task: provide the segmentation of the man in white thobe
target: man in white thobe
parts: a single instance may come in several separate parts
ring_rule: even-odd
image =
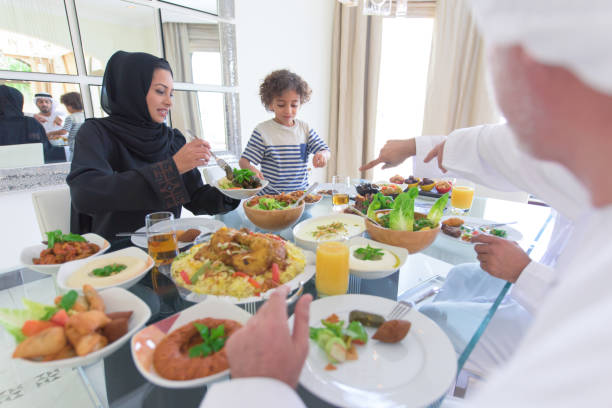
[[[609,50],[609,40],[612,36],[612,3],[607,0],[591,0],[587,6],[579,0],[516,0],[509,2],[490,0],[474,0],[477,22],[486,40],[492,45],[491,66],[499,105],[518,139],[535,157],[562,163],[587,188],[592,206],[580,220],[557,265],[559,278],[538,310],[532,325],[512,359],[501,369],[492,375],[473,400],[466,401],[466,407],[541,407],[610,406],[609,385],[612,376],[612,328],[607,321],[612,312],[612,297],[609,293],[612,282],[612,252],[608,245],[612,222],[612,184],[606,181],[606,174],[612,152],[612,54]],[[212,386],[203,406],[231,400],[237,406],[237,394],[243,393],[242,403],[252,405],[273,403],[280,406],[303,406],[289,386],[294,386],[301,367],[296,361],[303,353],[291,353],[291,345],[302,344],[298,333],[307,334],[301,324],[294,328],[294,336],[282,335],[276,341],[277,349],[266,350],[260,346],[268,342],[270,336],[256,330],[272,324],[272,311],[285,309],[282,302],[276,302],[228,341],[227,352],[233,377],[243,379]],[[308,322],[307,307],[296,310],[296,322]],[[244,394],[246,383],[259,385],[255,393]],[[247,379],[262,376],[269,379]]]

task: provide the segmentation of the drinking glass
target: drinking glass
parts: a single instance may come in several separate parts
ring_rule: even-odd
[[[471,207],[473,201],[474,195],[474,183],[467,181],[460,180],[453,183],[451,194],[451,213],[458,215],[462,215],[469,211]]]
[[[330,241],[324,242],[318,245],[316,253],[316,266],[315,285],[319,296],[341,295],[347,292],[349,280],[349,248],[341,242]]]
[[[146,215],[145,220],[149,255],[153,258],[156,267],[170,264],[174,258],[178,255],[178,245],[174,222],[174,215],[170,212],[157,212]]]
[[[333,176],[332,181],[332,189],[333,193],[332,197],[333,209],[335,211],[341,211],[345,209],[348,205],[349,201],[350,181],[350,177],[342,176]]]

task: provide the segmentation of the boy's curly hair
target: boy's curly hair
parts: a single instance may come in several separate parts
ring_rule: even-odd
[[[308,84],[298,75],[285,69],[274,71],[267,76],[266,77],[260,86],[260,96],[262,103],[268,111],[274,98],[280,96],[285,90],[294,90],[300,97],[300,103],[303,104],[310,100],[311,90]]]

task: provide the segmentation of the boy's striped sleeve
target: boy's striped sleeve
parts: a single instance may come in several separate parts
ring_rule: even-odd
[[[307,144],[307,150],[309,154],[315,154],[322,150],[329,150],[329,148],[322,138],[317,134],[315,130],[311,128],[309,132]]]
[[[265,152],[265,148],[266,148],[260,133],[256,130],[254,130],[241,157],[247,159],[251,164],[258,165],[264,157]]]

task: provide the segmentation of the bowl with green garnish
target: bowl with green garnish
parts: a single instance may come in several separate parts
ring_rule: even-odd
[[[234,168],[230,179],[230,173],[215,182],[214,186],[218,188],[223,194],[231,198],[242,200],[255,196],[268,185],[269,181],[259,179],[253,171],[249,169],[240,169]]]
[[[379,279],[390,275],[402,267],[406,261],[409,253],[405,248],[389,245],[362,237],[354,237],[345,244],[349,247],[349,268],[351,274],[364,279]]]
[[[113,287],[121,287],[126,289],[132,286],[145,276],[148,271],[154,266],[154,261],[145,251],[136,247],[129,247],[90,259],[82,259],[65,264],[60,267],[57,277],[58,286],[66,291],[71,290],[81,292],[84,284],[88,284],[98,290]]]
[[[290,199],[286,193],[281,195],[268,195],[255,197],[242,203],[246,215],[253,224],[263,229],[275,231],[284,229],[294,224],[302,215],[304,211],[305,205],[304,200],[296,208],[293,203],[295,200]]]

